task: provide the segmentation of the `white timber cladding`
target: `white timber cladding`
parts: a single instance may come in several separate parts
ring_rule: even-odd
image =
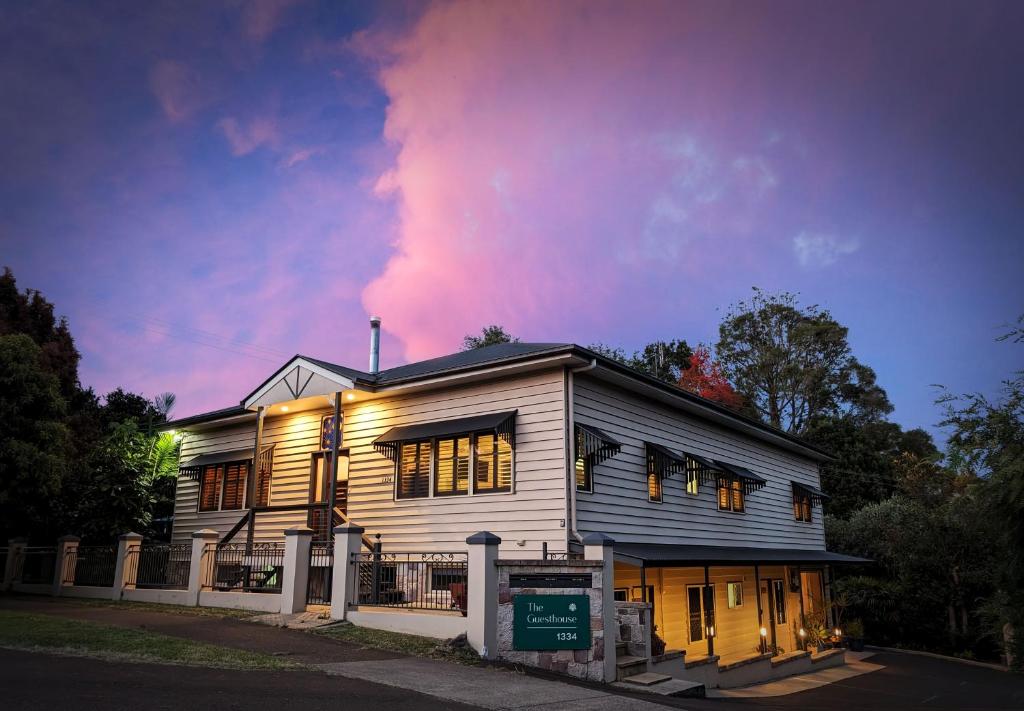
[[[453,388],[435,389],[344,404],[342,448],[349,450],[348,517],[370,536],[380,533],[384,551],[465,551],[466,537],[484,529],[502,537],[501,551],[523,557],[539,557],[544,542],[551,551],[566,551],[565,397],[563,369],[553,369]],[[513,410],[517,411],[512,492],[394,500],[395,463],[373,449],[372,441],[390,428]],[[330,408],[265,418],[263,445],[275,444],[270,499],[271,506],[308,503],[311,454],[318,450],[320,419],[330,413]],[[247,511],[197,513],[199,482],[180,476],[176,496],[173,538],[182,543],[196,530],[209,527],[224,535]],[[182,462],[199,455],[252,447],[255,439],[255,419],[250,423],[188,433],[182,445]],[[282,529],[307,523],[305,512],[260,512],[254,539],[282,541]],[[247,531],[244,527],[233,540],[243,543]]]
[[[311,454],[318,449],[320,421],[326,410],[265,417],[262,446],[274,445],[273,470],[271,480],[270,502],[272,506],[308,503],[311,460]],[[247,509],[215,512],[198,512],[199,482],[180,475],[177,485],[173,533],[174,542],[186,542],[194,531],[206,528],[216,530],[223,536],[247,513]],[[187,433],[182,443],[181,461],[185,462],[194,456],[254,447],[256,426],[255,419],[248,423]],[[307,514],[303,511],[263,512],[258,514],[254,541],[283,541],[282,531],[288,527],[307,524]],[[245,542],[247,527],[234,536],[233,542]]]
[[[538,558],[545,541],[552,551],[566,551],[567,539],[565,519],[565,403],[563,370],[557,369],[459,387],[369,400],[345,405],[343,443],[351,451],[348,516],[370,535],[381,533],[384,550],[466,550],[465,538],[483,529],[501,537],[501,552]],[[419,424],[512,410],[516,410],[513,492],[394,500],[395,463],[374,450],[372,441],[392,427]]]
[[[600,532],[622,542],[710,545],[825,550],[821,507],[814,507],[811,524],[794,520],[791,480],[820,488],[817,462],[744,436],[582,374],[575,377],[573,390],[575,422],[598,427],[623,445],[620,452],[593,467],[593,493],[577,492],[578,529],[581,533]],[[698,497],[685,493],[685,476],[673,475],[663,480],[663,502],[649,502],[644,441],[659,443],[677,452],[686,451],[739,465],[769,480],[766,486],[747,495],[745,513],[719,511],[714,482],[700,485]]]

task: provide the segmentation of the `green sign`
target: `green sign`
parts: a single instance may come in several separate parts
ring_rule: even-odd
[[[513,596],[513,649],[519,650],[589,649],[591,645],[589,599],[587,595],[539,595],[522,594]]]

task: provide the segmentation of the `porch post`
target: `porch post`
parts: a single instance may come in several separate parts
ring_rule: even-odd
[[[208,552],[208,545],[217,543],[219,535],[217,531],[210,529],[203,529],[192,533],[192,550],[191,554],[188,587],[188,604],[192,606],[199,606],[201,591],[205,588],[212,587],[214,580],[214,560],[207,560]]]
[[[824,599],[826,614],[826,623],[831,631],[837,627],[838,622],[835,617],[832,602],[832,565],[824,566],[822,573],[823,577],[823,589],[825,600]]]
[[[285,540],[284,561],[281,602],[281,614],[289,614],[304,611],[306,606],[306,595],[308,581],[313,530],[305,526],[290,527],[284,531]]]
[[[331,618],[337,620],[345,620],[348,608],[358,602],[358,562],[353,562],[353,556],[360,552],[365,529],[350,523],[344,523],[333,529],[334,539],[334,554],[331,601]]]
[[[803,592],[802,569],[799,564],[796,568],[797,572],[798,590],[800,615],[799,630],[806,630],[805,609],[804,610]],[[801,635],[798,641],[802,649],[806,649],[806,635]]]
[[[641,561],[640,574],[641,596],[641,601],[645,603],[647,602],[646,565],[646,561]]]
[[[772,579],[770,577],[767,582],[768,586],[769,617],[772,649],[773,655],[778,647],[777,641],[776,622],[776,613],[774,592]]]
[[[763,613],[760,589],[759,564],[754,564],[755,582],[757,605],[759,648],[763,655],[766,651],[766,642],[765,635],[761,635],[761,630],[764,629],[763,620]]]
[[[253,509],[253,499],[255,484],[255,472],[258,464],[263,432],[264,421],[266,413],[264,406],[259,406],[257,412],[257,421],[253,457],[248,475],[245,497],[249,518],[246,541],[246,556],[251,555],[254,540],[255,518],[255,513]],[[247,585],[252,581],[247,580]]]
[[[716,631],[715,627],[714,600],[714,593],[710,584],[709,565],[704,565],[704,578],[703,603],[705,634],[707,645],[707,653],[708,657],[714,656],[714,634]],[[708,624],[709,611],[711,612],[710,619],[711,624]]]
[[[501,538],[487,531],[481,531],[467,538],[468,553],[467,610],[467,640],[470,645],[483,658],[495,658],[497,651],[497,615],[498,583],[496,562]]]
[[[598,533],[586,534],[583,540],[584,548],[584,559],[589,560],[601,560],[603,564],[601,576],[602,604],[602,630],[593,632],[595,639],[601,636],[603,640],[604,660],[604,681],[610,683],[616,680],[616,658],[615,635],[614,572],[614,540],[606,535]],[[651,625],[647,639],[649,644],[653,630],[653,619],[647,624]]]
[[[329,490],[327,495],[328,509],[326,519],[327,532],[330,533],[333,529],[333,519],[336,502],[336,493],[338,470],[338,462],[341,432],[341,404],[342,392],[337,390],[334,394],[334,404],[330,475],[328,484]]]

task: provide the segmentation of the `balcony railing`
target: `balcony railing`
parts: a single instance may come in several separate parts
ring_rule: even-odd
[[[468,576],[468,553],[450,553],[390,552],[353,553],[359,582],[358,603],[364,605],[427,610],[451,610],[465,614]]]

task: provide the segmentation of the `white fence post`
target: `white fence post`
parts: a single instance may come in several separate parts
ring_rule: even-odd
[[[116,556],[112,592],[112,599],[116,601],[121,599],[124,588],[130,585],[134,585],[135,579],[134,569],[138,566],[127,564],[129,550],[139,548],[143,539],[142,535],[130,532],[120,536]]]
[[[198,606],[201,592],[203,588],[212,586],[213,562],[206,559],[208,544],[216,543],[219,538],[219,533],[211,529],[203,529],[192,533],[192,550],[191,554],[188,587],[188,604],[192,606]]]
[[[74,585],[75,570],[77,559],[77,552],[80,542],[80,538],[70,535],[58,538],[54,570],[53,595],[60,597],[65,580],[70,580],[70,585]]]
[[[305,611],[313,529],[303,526],[296,526],[285,530],[284,568],[282,584],[281,613],[288,614]]]
[[[501,539],[488,531],[481,531],[465,539],[469,547],[468,555],[467,612],[467,642],[484,658],[497,658],[497,633],[498,575],[495,563],[498,557],[498,549]]]
[[[583,538],[585,560],[603,561],[603,568],[601,573],[604,668],[604,681],[610,683],[616,680],[617,673],[616,662],[615,631],[616,619],[614,599],[614,540],[606,535],[599,533],[590,533]]]
[[[6,564],[3,573],[3,583],[0,590],[6,591],[11,589],[15,580],[18,562],[27,544],[27,538],[18,537],[8,540],[8,550]]]
[[[353,555],[360,552],[362,544],[362,537],[365,532],[364,528],[346,522],[334,528],[334,553],[330,615],[332,619],[344,620],[350,603],[354,604],[357,600],[357,590],[358,566],[352,561]]]

